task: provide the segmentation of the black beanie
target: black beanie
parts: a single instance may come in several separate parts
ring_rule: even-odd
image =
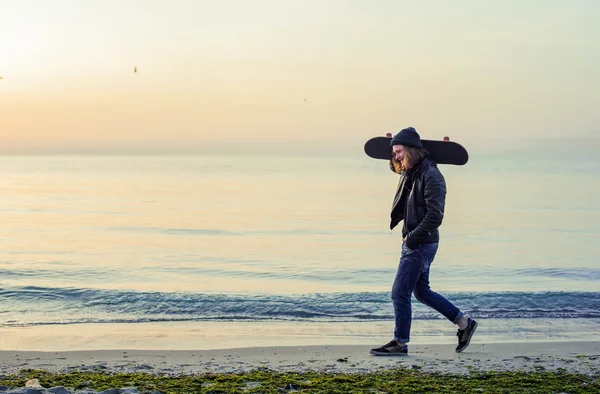
[[[397,145],[401,145],[413,147],[418,148],[423,148],[420,137],[416,130],[412,127],[409,127],[402,130],[393,137],[390,143],[390,146]]]

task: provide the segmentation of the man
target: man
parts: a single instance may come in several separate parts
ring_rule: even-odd
[[[374,355],[393,356],[407,354],[412,318],[411,297],[413,293],[418,301],[436,310],[458,326],[458,345],[455,352],[461,352],[466,349],[477,326],[477,322],[467,317],[447,299],[430,289],[429,284],[430,265],[433,261],[438,248],[439,238],[439,227],[442,222],[445,205],[446,187],[445,180],[434,161],[428,157],[428,152],[424,149],[419,135],[414,128],[410,127],[402,130],[392,138],[391,144],[393,155],[390,166],[394,172],[402,174],[392,208],[390,228],[393,229],[400,221],[404,221],[402,229],[403,242],[400,262],[392,289],[392,298],[395,316],[395,324],[394,339],[389,343],[379,348],[371,349],[370,353]]]

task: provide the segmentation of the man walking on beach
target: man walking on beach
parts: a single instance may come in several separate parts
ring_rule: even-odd
[[[444,214],[446,190],[445,180],[434,161],[428,157],[428,152],[424,149],[419,135],[414,128],[410,127],[400,131],[391,141],[392,153],[391,169],[402,176],[401,177],[392,208],[390,228],[393,229],[403,220],[402,234],[403,240],[400,262],[392,289],[392,298],[395,317],[394,339],[382,347],[371,349],[370,353],[374,355],[390,356],[407,354],[412,319],[411,298],[412,293],[418,301],[436,310],[458,326],[458,345],[455,352],[462,352],[469,345],[471,338],[477,327],[477,322],[464,315],[460,310],[444,297],[430,289],[429,284],[430,265],[433,261],[438,248],[439,238],[439,230]]]

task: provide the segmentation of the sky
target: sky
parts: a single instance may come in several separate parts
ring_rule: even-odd
[[[600,39],[600,2],[593,0],[554,1],[512,0],[497,1],[305,0],[221,0],[0,0],[0,152],[125,151],[163,151],[250,150],[259,145],[290,151],[297,149],[361,149],[367,139],[413,125],[425,139],[440,139],[446,135],[472,149],[491,150],[548,140],[561,144],[566,136],[600,146]]]

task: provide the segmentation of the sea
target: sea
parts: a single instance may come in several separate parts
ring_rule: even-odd
[[[177,155],[36,155],[0,156],[0,331],[45,326],[57,330],[76,325],[163,323],[211,322],[232,326],[292,324],[297,330],[325,325],[330,336],[339,334],[335,327],[375,327],[393,334],[393,313],[390,291],[399,262],[402,239],[399,229],[389,229],[389,213],[399,177],[383,161],[371,159],[361,153],[334,156],[289,152],[277,154],[210,153]],[[600,159],[594,156],[572,157],[514,152],[503,154],[472,154],[466,166],[440,166],[448,191],[438,253],[431,267],[431,287],[481,323],[480,329],[492,339],[600,339]],[[413,317],[422,334],[430,327],[449,339],[456,328],[440,314],[414,300]],[[371,330],[352,330],[355,340]]]

